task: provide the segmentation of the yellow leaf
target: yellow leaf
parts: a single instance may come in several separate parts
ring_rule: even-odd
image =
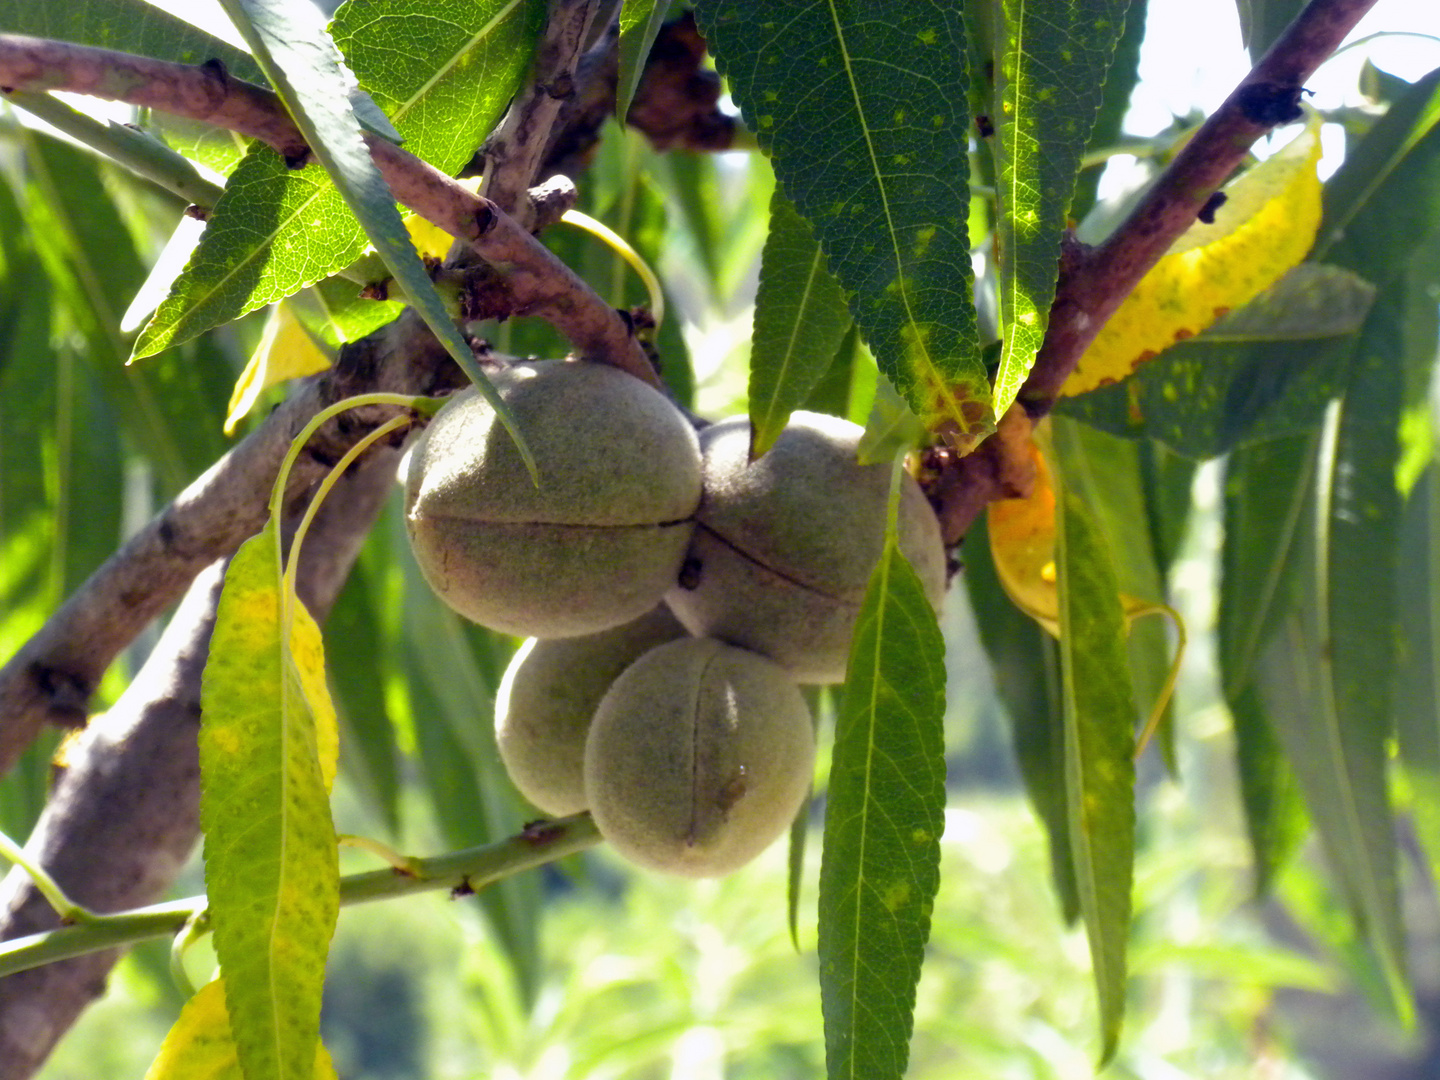
[[[1056,497],[1050,472],[1044,456],[1032,440],[1030,448],[1036,471],[1034,491],[1028,498],[991,501],[987,509],[987,529],[998,579],[1013,603],[1055,637],[1059,638],[1059,598],[1055,553],[1056,531]],[[1119,598],[1128,620],[1156,611],[1158,604],[1121,593]]]
[[[331,361],[304,329],[287,303],[281,302],[272,309],[258,345],[236,383],[228,408],[224,431],[228,436],[249,411],[266,388],[286,380],[311,374],[328,369]]]
[[[1055,637],[1059,638],[1059,601],[1056,581],[1055,546],[1056,539],[1055,494],[1046,463],[1034,442],[1029,446],[1036,469],[1035,488],[1028,498],[996,500],[990,503],[987,510],[987,525],[993,560],[999,581],[1013,603]]]
[[[419,214],[412,214],[405,219],[404,223],[416,250],[423,258],[443,259],[455,241],[454,237]],[[478,192],[482,177],[462,178],[457,182],[472,192]]]
[[[328,688],[321,631],[298,596],[293,599],[293,612],[290,639],[289,657],[302,694],[314,717],[317,754],[326,791],[332,790],[338,762],[338,721],[335,707]]]
[[[222,980],[217,979],[205,985],[186,1003],[143,1080],[244,1080],[239,1063],[226,1009]],[[336,1073],[329,1055],[323,1045],[317,1043],[314,1075],[317,1080],[336,1080]]]
[[[1228,311],[1243,306],[1303,259],[1313,244],[1321,216],[1321,187],[1316,169],[1320,154],[1320,117],[1312,111],[1304,129],[1293,141],[1262,163],[1248,170],[1223,190],[1227,200],[1216,209],[1213,223],[1196,222],[1149,272],[1102,329],[1062,388],[1062,396],[1076,395],[1125,378],[1138,366],[1180,340],[1199,333]]]

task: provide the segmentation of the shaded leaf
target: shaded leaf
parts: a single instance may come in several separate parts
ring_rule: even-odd
[[[1060,647],[1070,834],[1081,912],[1087,931],[1099,1005],[1102,1063],[1114,1056],[1124,1015],[1126,968],[1135,846],[1133,701],[1125,649],[1124,621],[1113,564],[1100,529],[1079,497],[1064,489],[1057,500],[1056,558],[1060,584]]]
[[[223,979],[216,979],[200,988],[185,1004],[143,1080],[244,1080],[227,1014]],[[328,1053],[317,1041],[313,1070],[302,1074],[320,1080],[332,1080],[337,1075]]]
[[[1095,123],[1091,131],[1088,149],[1093,151],[1116,144],[1122,136],[1124,118],[1129,109],[1132,94],[1139,81],[1138,69],[1141,45],[1144,39],[1148,0],[1130,0],[1124,12],[1124,26],[1104,81]],[[1076,189],[1070,212],[1071,217],[1081,221],[1095,203],[1102,167],[1094,167],[1082,171],[1076,181]]]
[[[1440,131],[1440,72],[1439,68],[1414,84],[1347,155],[1344,163],[1325,184],[1324,217],[1313,257],[1350,268],[1378,285],[1395,275],[1412,252],[1440,228]]]
[[[1233,719],[1241,794],[1254,862],[1257,894],[1265,894],[1304,836],[1307,825],[1294,772],[1277,739],[1275,724],[1256,687],[1254,673],[1262,643],[1274,635],[1293,596],[1305,510],[1313,481],[1318,437],[1312,434],[1265,442],[1236,452],[1227,463],[1223,515],[1224,537],[1217,637],[1222,692]]]
[[[876,464],[894,460],[897,453],[906,452],[923,443],[925,432],[922,422],[910,409],[907,403],[884,376],[879,376],[876,381],[875,392],[868,419],[857,448],[857,459],[862,464]]]
[[[819,958],[828,1076],[882,1080],[904,1076],[918,978],[939,878],[939,846],[945,797],[943,752],[944,646],[932,610],[915,575],[891,537],[873,574],[858,620],[844,696],[839,711],[827,804],[819,896]]]
[[[497,123],[527,69],[545,19],[545,0],[465,0],[439,8],[422,0],[348,0],[337,9],[329,30],[362,87],[369,92],[403,137],[406,149],[451,176],[458,172]]]
[[[1440,720],[1436,704],[1440,699],[1440,480],[1436,480],[1440,469],[1433,461],[1410,491],[1401,525],[1396,595],[1400,630],[1395,703],[1400,756],[1407,780],[1414,791],[1416,829],[1432,867],[1440,863]]]
[[[994,413],[1001,416],[1019,392],[1044,338],[1057,281],[1061,240],[1076,182],[1076,174],[1101,102],[1102,90],[1124,26],[1128,0],[1088,0],[1060,5],[1023,0],[1003,0],[999,6],[995,73],[999,106],[994,115],[995,134],[989,141],[997,156],[999,300],[1003,348],[994,388]]]
[[[626,117],[642,76],[649,52],[669,12],[670,0],[627,0],[621,9],[620,20],[619,64],[616,97],[616,115],[622,119]]]
[[[239,1052],[250,1075],[299,1076],[309,1073],[315,1053],[326,954],[338,911],[338,866],[322,759],[331,756],[317,730],[317,714],[306,693],[314,687],[318,635],[300,618],[291,627],[310,647],[297,655],[284,625],[277,526],[273,523],[241,547],[227,572],[202,685],[200,755],[202,778],[201,822],[205,836],[206,879],[217,954],[225,974],[227,1003]]]
[[[787,424],[791,411],[801,406],[828,369],[843,338],[852,323],[842,289],[829,272],[813,229],[777,187],[770,204],[771,224],[763,255],[755,307],[748,395],[752,434],[751,459],[766,452]]]
[[[1215,211],[1212,222],[1196,221],[1143,278],[1095,338],[1064,385],[1061,394],[1071,396],[1126,378],[1138,365],[1211,325],[1219,316],[1250,301],[1301,260],[1311,247],[1320,219],[1320,185],[1316,170],[1320,152],[1319,117],[1314,113],[1301,134],[1267,160],[1249,170],[1225,188],[1226,201]]]
[[[980,518],[967,536],[964,578],[999,696],[1009,719],[1012,745],[1027,795],[1047,834],[1052,876],[1065,922],[1073,924],[1081,915],[1069,827],[1063,715],[1058,650],[1054,637],[1017,608],[1002,589],[991,554],[986,519]]]
[[[1400,506],[1395,480],[1402,381],[1394,291],[1383,291],[1359,340],[1345,397],[1328,417],[1296,556],[1295,585],[1282,621],[1261,645],[1254,679],[1295,769],[1331,865],[1354,916],[1373,949],[1394,1007],[1403,1015],[1410,1011],[1397,881],[1397,847],[1387,788],[1387,742],[1391,732],[1391,699],[1396,627],[1393,582]]]
[[[958,7],[930,2],[894,6],[871,0],[844,6],[818,6],[796,0],[759,6],[734,0],[701,0],[696,13],[721,72],[728,77],[747,124],[773,159],[777,177],[803,216],[812,222],[831,271],[850,295],[851,311],[883,370],[931,430],[947,429],[963,448],[989,433],[993,425],[988,379],[980,355],[971,290],[972,277],[965,217],[968,206],[968,118],[963,101],[946,88],[967,85],[964,32]]]

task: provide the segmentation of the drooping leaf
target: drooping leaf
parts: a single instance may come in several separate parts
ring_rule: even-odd
[[[1056,286],[1061,243],[1078,171],[1101,101],[1102,89],[1125,23],[1127,0],[1096,0],[1058,5],[1037,4],[1030,0],[1002,0],[997,19],[995,135],[988,140],[997,155],[999,299],[1003,348],[994,388],[994,411],[1001,416],[1017,395],[1044,338]]]
[[[1440,723],[1435,702],[1440,701],[1440,479],[1440,469],[1433,461],[1409,493],[1401,526],[1396,594],[1400,628],[1395,703],[1400,755],[1407,781],[1413,790],[1417,831],[1432,867],[1440,863]]]
[[[1227,200],[1215,210],[1212,222],[1197,221],[1145,276],[1101,330],[1061,389],[1069,397],[1127,377],[1135,368],[1180,340],[1200,332],[1226,312],[1249,302],[1303,258],[1312,245],[1320,219],[1321,190],[1316,168],[1320,156],[1319,117],[1314,113],[1301,134],[1261,164],[1244,173],[1223,190]]]
[[[1125,649],[1125,623],[1113,565],[1103,535],[1081,499],[1065,488],[1057,499],[1056,560],[1059,575],[1061,683],[1064,706],[1065,751],[1070,838],[1081,912],[1086,927],[1099,1003],[1102,1064],[1115,1054],[1124,1012],[1135,842],[1133,698]]]
[[[362,87],[369,92],[403,137],[405,148],[451,176],[461,168],[496,124],[525,73],[545,19],[545,0],[470,0],[445,6],[443,12],[423,0],[396,3],[385,0],[347,0],[336,12],[329,30]]]
[[[1440,170],[1435,166],[1440,154],[1440,72],[1440,68],[1416,82],[1347,155],[1344,163],[1325,186],[1323,223],[1316,241],[1315,257],[1344,266],[1381,285],[1397,273],[1412,252],[1440,229]]]
[[[819,961],[828,1077],[897,1080],[905,1073],[918,978],[939,879],[939,845],[945,801],[943,731],[945,693],[944,646],[934,614],[914,573],[899,551],[892,530],[860,611],[837,727],[828,794],[819,893]]]
[[[1327,419],[1297,552],[1294,591],[1273,634],[1261,642],[1254,676],[1263,702],[1294,767],[1330,863],[1355,918],[1371,946],[1394,1006],[1404,1016],[1410,1009],[1397,877],[1397,847],[1386,782],[1396,624],[1393,587],[1400,500],[1395,485],[1398,421],[1403,380],[1397,340],[1395,289],[1383,290],[1357,345],[1345,394]]]
[[[395,732],[385,694],[386,645],[381,603],[370,566],[360,565],[353,568],[326,621],[329,665],[336,692],[345,771],[367,799],[379,818],[398,836],[400,819],[400,764]]]
[[[1316,425],[1328,401],[1341,391],[1352,343],[1348,337],[1361,326],[1374,298],[1374,287],[1348,270],[1326,264],[1303,263],[1246,306],[1222,318],[1197,337],[1176,344],[1154,360],[1141,365],[1127,381],[1062,400],[1060,411],[1117,435],[1156,438],[1176,452],[1192,458],[1212,457],[1239,445],[1307,430]]]
[[[777,187],[771,202],[771,226],[763,254],[755,309],[748,396],[752,431],[751,457],[758,457],[768,450],[787,423],[791,411],[801,406],[830,365],[851,321],[843,292],[827,268],[813,229]]]
[[[649,52],[669,12],[670,0],[630,0],[623,5],[620,16],[619,68],[616,96],[616,115],[623,120],[627,115],[640,81]]]
[[[1148,0],[1131,0],[1124,12],[1124,27],[1105,78],[1095,123],[1091,132],[1088,150],[1093,152],[1117,144],[1122,136],[1124,118],[1129,109],[1132,94],[1139,80],[1139,59],[1147,21]],[[1081,221],[1095,204],[1102,167],[1092,167],[1081,172],[1076,181],[1076,190],[1070,213],[1072,218]]]
[[[1237,0],[1242,41],[1249,53],[1252,63],[1257,63],[1274,41],[1304,6],[1304,0]]]
[[[735,0],[701,0],[696,13],[721,72],[728,77],[747,124],[770,155],[778,178],[802,215],[812,222],[831,271],[850,295],[851,312],[884,371],[931,430],[945,430],[966,449],[993,427],[988,380],[981,359],[971,292],[972,275],[967,232],[969,119],[962,100],[948,88],[967,85],[964,30],[958,7],[936,3],[815,5],[794,0],[760,6]]]
[[[226,998],[237,1047],[249,1075],[308,1076],[315,1054],[325,962],[338,910],[338,864],[325,784],[333,773],[333,737],[320,736],[325,704],[309,700],[315,689],[319,639],[306,615],[285,628],[277,525],[273,523],[239,549],[227,572],[202,685],[201,771],[202,775],[201,823],[205,836],[206,877],[217,954],[226,978]]]
[[[309,146],[411,304],[498,415],[534,478],[534,462],[509,410],[474,359],[474,355],[439,296],[408,235],[391,194],[372,159],[350,102],[350,88],[341,70],[339,56],[313,8],[284,6],[276,0],[221,0],[295,120]]]
[[[907,452],[924,442],[924,425],[910,409],[907,402],[883,376],[878,376],[875,391],[868,418],[857,449],[857,458],[861,464],[873,464],[892,461],[898,453]]]
[[[244,1080],[226,1008],[225,987],[222,979],[216,979],[203,986],[188,1000],[164,1041],[156,1058],[145,1075],[144,1080]],[[313,1070],[302,1075],[319,1080],[334,1080],[336,1072],[325,1046],[317,1042]]]
[[[282,382],[325,370],[331,366],[331,359],[318,347],[297,318],[287,302],[282,301],[272,309],[260,340],[235,385],[224,428],[226,434],[232,434],[239,423],[252,409],[263,391]]]
[[[1002,588],[990,552],[986,519],[980,518],[967,537],[964,578],[999,696],[1010,721],[1011,742],[1026,792],[1048,838],[1051,872],[1065,923],[1072,924],[1081,917],[1075,866],[1070,840],[1062,699],[1060,685],[1058,649],[1054,637],[1016,607]]]
[[[460,849],[494,841],[513,834],[528,812],[504,772],[494,741],[494,693],[513,647],[498,634],[466,623],[436,598],[409,555],[402,524],[396,514],[392,550],[405,551],[403,601],[399,664],[414,720],[415,743],[429,801],[447,843]],[[531,1000],[539,987],[539,936],[543,911],[539,881],[532,875],[512,876],[479,893],[474,902],[485,913],[513,966],[524,995]]]
[[[1227,463],[1223,519],[1222,575],[1217,632],[1222,691],[1234,722],[1239,782],[1254,864],[1257,894],[1265,894],[1304,836],[1308,827],[1294,771],[1277,739],[1275,725],[1256,686],[1254,675],[1262,644],[1275,633],[1292,598],[1307,503],[1313,480],[1318,439],[1313,433],[1269,441],[1236,451]]]

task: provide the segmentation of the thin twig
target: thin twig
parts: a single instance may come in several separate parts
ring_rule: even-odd
[[[538,823],[503,841],[429,858],[406,858],[404,870],[392,868],[347,876],[341,880],[340,903],[345,906],[445,889],[464,894],[476,892],[503,879],[592,847],[601,841],[588,813],[571,817]],[[195,914],[205,909],[207,898],[202,895],[99,918],[92,922],[47,931],[0,943],[0,978],[60,961],[178,933]]]
[[[584,359],[613,365],[658,388],[660,380],[626,321],[563,263],[499,207],[384,138],[365,133],[372,157],[396,199],[455,237],[470,244],[482,259],[501,270],[514,293],[516,313],[545,318],[575,345]],[[107,50],[15,35],[0,35],[0,90],[65,90],[157,109],[262,139],[296,167],[309,160],[309,148],[277,97],[268,90],[229,76],[219,64],[191,66]]]

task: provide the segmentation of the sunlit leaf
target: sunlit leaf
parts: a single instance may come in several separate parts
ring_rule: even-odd
[[[148,356],[294,293],[356,260],[366,249],[366,236],[322,168],[313,165],[291,171],[270,147],[254,143],[233,173],[187,266],[134,345],[133,359]]]
[[[202,685],[201,769],[202,777],[201,823],[205,834],[206,877],[217,953],[227,980],[227,1002],[239,1051],[252,1075],[302,1075],[314,1059],[326,954],[338,911],[338,868],[325,779],[334,772],[333,736],[320,736],[328,694],[320,704],[307,699],[319,677],[319,636],[295,599],[296,618],[287,632],[284,626],[277,527],[274,522],[238,550],[227,573]]]
[[[756,458],[768,450],[788,422],[790,412],[801,406],[830,365],[851,321],[842,289],[828,271],[813,229],[777,187],[771,202],[771,226],[763,254],[755,310],[748,399],[753,432],[751,454]]]
[[[326,370],[332,361],[315,343],[286,302],[280,302],[271,312],[260,340],[235,385],[224,428],[226,434],[232,434],[239,423],[252,409],[263,391],[282,382]]]
[[[145,1075],[144,1080],[244,1080],[227,1014],[223,979],[216,979],[203,986],[188,1000],[164,1041],[156,1058]],[[317,1042],[313,1070],[302,1074],[318,1080],[334,1080],[336,1072],[324,1045]]]
[[[816,5],[796,0],[760,5],[733,0],[701,0],[696,10],[703,31],[752,131],[771,156],[777,177],[803,216],[813,224],[831,270],[849,295],[852,312],[882,369],[931,430],[944,430],[965,450],[993,428],[989,383],[981,359],[971,292],[972,273],[965,221],[969,203],[967,141],[970,122],[963,98],[949,89],[968,85],[965,37],[959,7],[937,3]]]
[[[1002,415],[1018,393],[1044,338],[1057,281],[1061,239],[1075,187],[1077,171],[1099,108],[1107,73],[1123,29],[1128,0],[1094,0],[1058,5],[1026,0],[1004,0],[998,6],[995,77],[999,106],[992,118],[996,132],[989,141],[997,156],[999,295],[1003,349],[994,389],[996,415]]]
[[[1374,286],[1352,272],[1329,264],[1302,263],[1241,309],[1230,313],[1194,338],[1179,343],[1137,369],[1127,381],[1062,400],[1060,411],[1117,435],[1156,438],[1175,451],[1197,459],[1218,455],[1236,446],[1311,429],[1318,423],[1328,401],[1342,390],[1351,343],[1347,338],[1361,326],[1374,299]]]
[[[1126,951],[1129,933],[1135,843],[1133,698],[1125,649],[1125,625],[1113,564],[1100,531],[1081,500],[1066,489],[1057,500],[1056,561],[1059,571],[1061,672],[1070,835],[1081,912],[1086,928],[1099,1003],[1102,1064],[1115,1054],[1124,1013],[1126,982]]]
[[[892,527],[859,615],[836,732],[827,803],[819,895],[819,958],[828,1076],[888,1080],[903,1077],[908,1057],[916,988],[939,877],[939,844],[945,803],[943,725],[945,698],[944,646],[934,614],[914,573],[899,551]]]
[[[1320,153],[1320,118],[1314,113],[1300,135],[1265,161],[1244,173],[1224,189],[1226,199],[1213,214],[1213,222],[1196,221],[1149,272],[1100,331],[1062,388],[1062,395],[1075,395],[1127,377],[1136,367],[1181,340],[1199,333],[1226,312],[1246,304],[1302,259],[1312,246],[1320,219],[1321,190],[1316,168]]]
[[[336,12],[329,30],[355,75],[403,136],[405,148],[451,176],[461,169],[500,118],[528,65],[545,18],[545,0],[464,0],[438,7],[423,0],[347,0]]]
[[[309,146],[411,304],[498,415],[534,478],[534,462],[509,410],[474,359],[474,355],[439,296],[408,235],[389,189],[372,159],[351,106],[347,82],[342,73],[338,54],[314,11],[304,7],[276,7],[271,0],[221,0],[294,117]]]

